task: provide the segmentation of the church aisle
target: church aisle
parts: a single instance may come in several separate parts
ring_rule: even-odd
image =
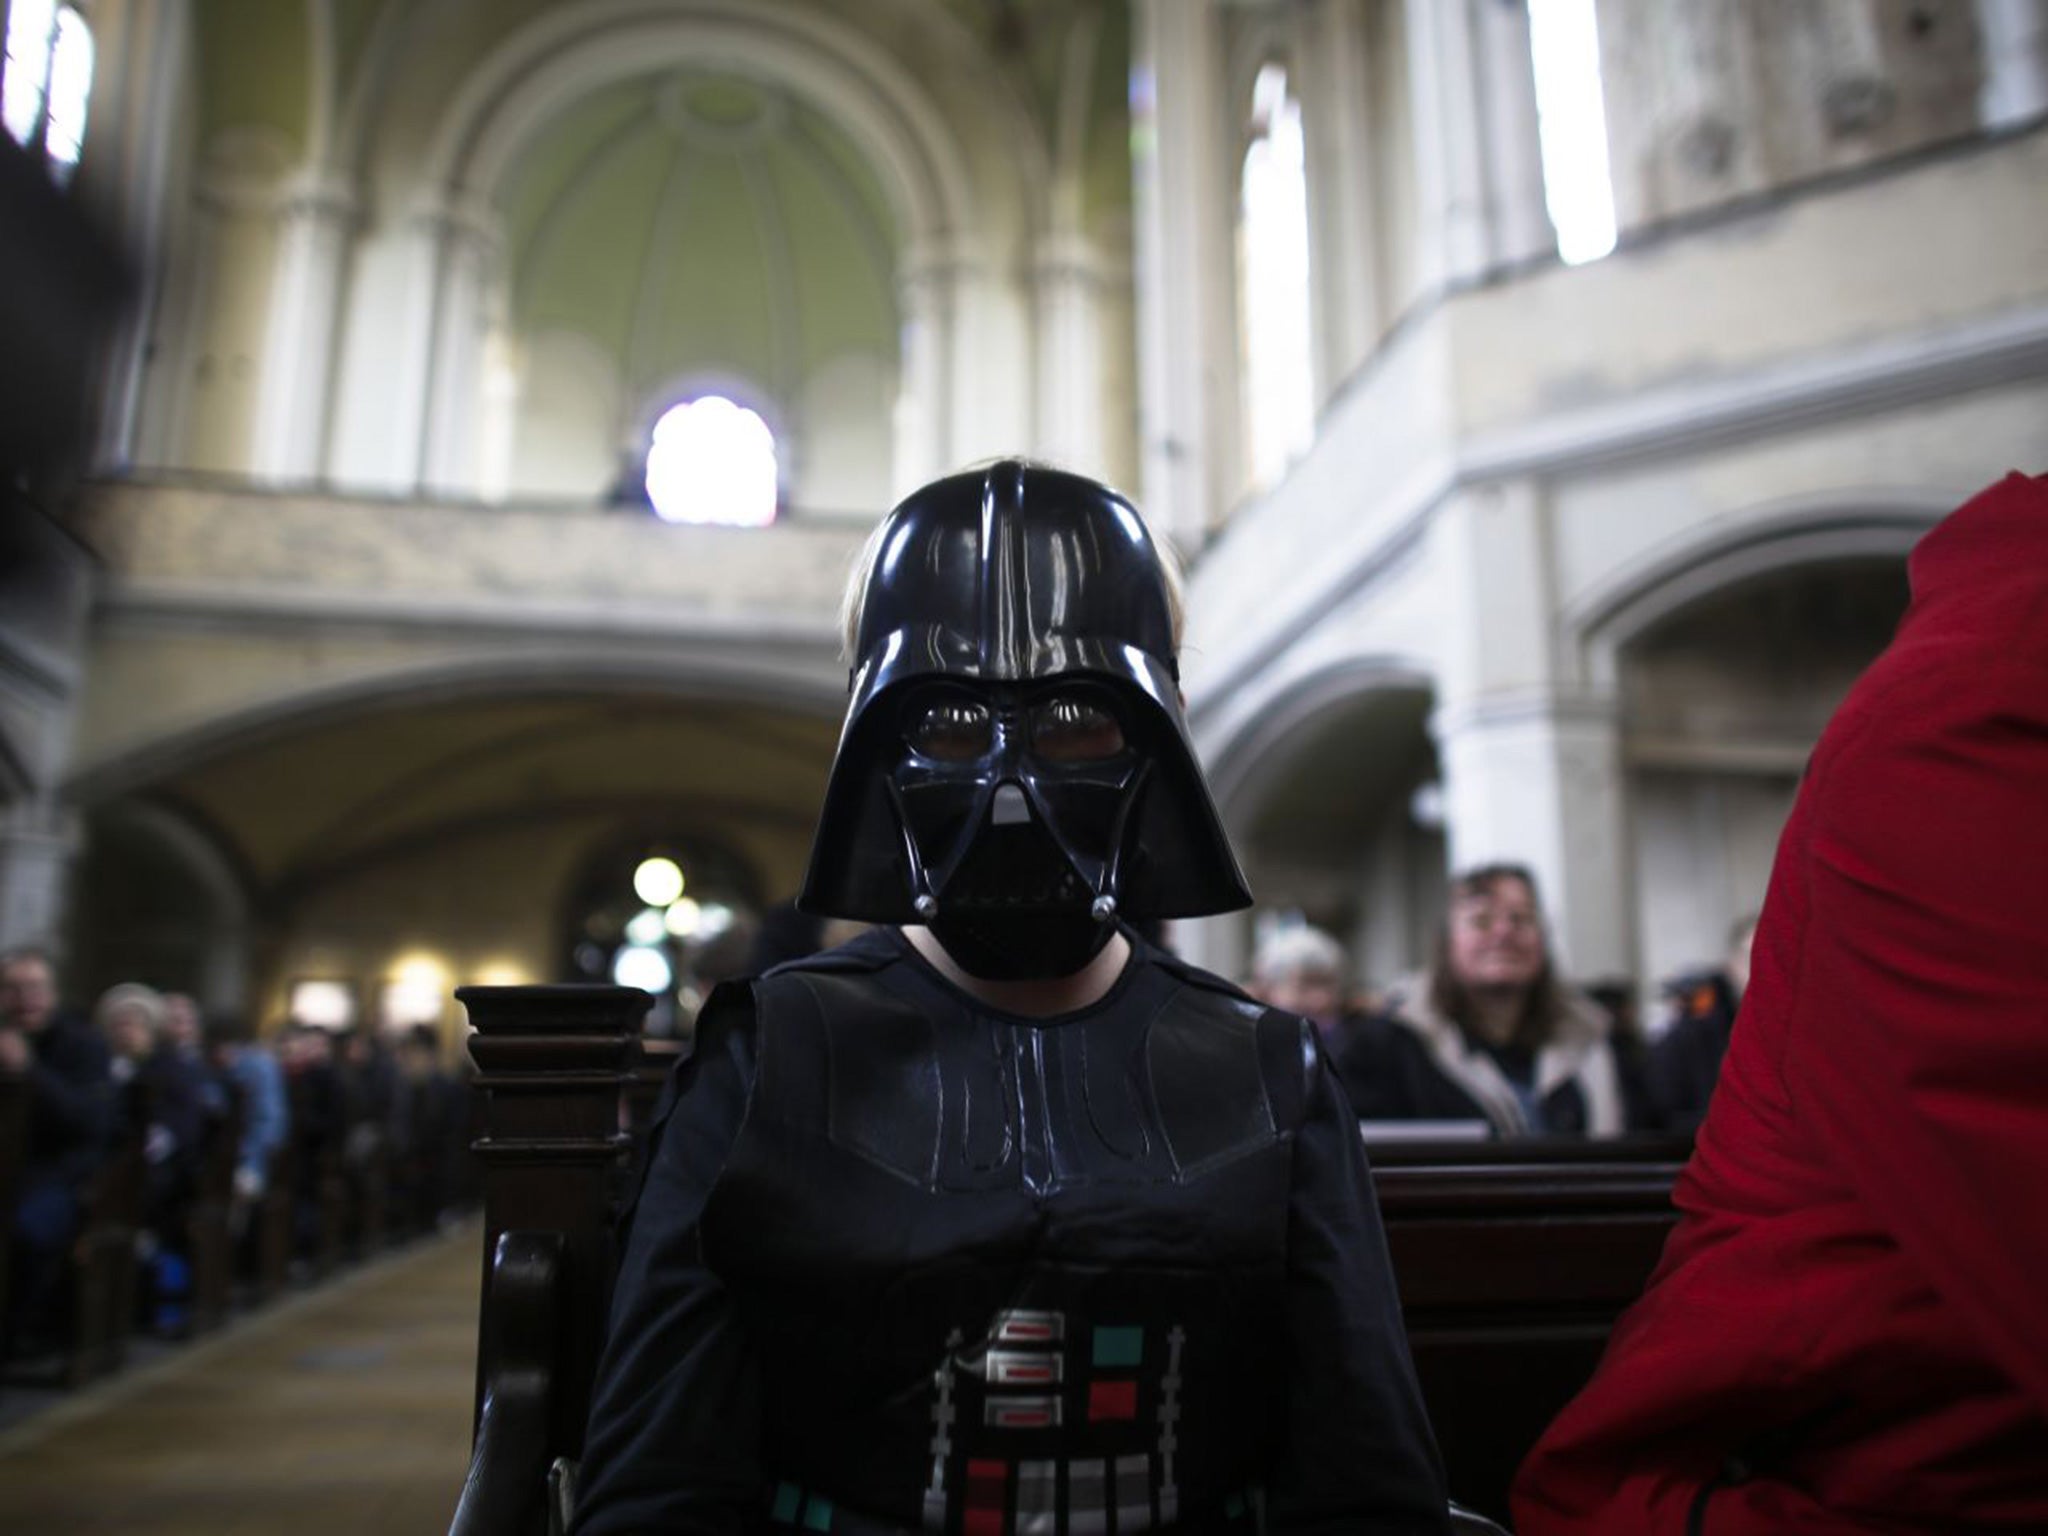
[[[460,1491],[469,1449],[481,1235],[473,1223],[253,1318],[230,1333],[51,1409],[0,1438],[0,1528],[65,1536],[407,1536],[445,1530]]]

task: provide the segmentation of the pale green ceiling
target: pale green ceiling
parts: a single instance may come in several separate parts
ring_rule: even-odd
[[[555,327],[585,334],[619,362],[630,389],[642,389],[684,370],[732,370],[774,391],[794,386],[821,363],[850,351],[894,351],[896,322],[892,272],[899,233],[880,184],[846,135],[818,111],[763,84],[706,75],[665,73],[620,82],[585,97],[555,118],[522,156],[498,191],[511,267],[515,323],[528,334]]]
[[[207,0],[196,8],[201,144],[210,143],[217,132],[227,128],[259,127],[277,131],[291,150],[302,153],[307,143],[311,61],[304,6],[269,0]]]

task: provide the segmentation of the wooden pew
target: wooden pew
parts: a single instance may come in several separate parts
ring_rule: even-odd
[[[1375,1180],[1415,1362],[1454,1500],[1498,1520],[1507,1521],[1507,1492],[1515,1470],[1544,1428],[1589,1379],[1617,1317],[1641,1293],[1675,1219],[1670,1193],[1688,1146],[1660,1139],[1639,1143],[1554,1143],[1539,1147],[1407,1148],[1399,1161],[1380,1155]]]
[[[234,1268],[233,1181],[245,1113],[240,1090],[229,1091],[225,1110],[209,1118],[193,1198],[185,1223],[192,1268],[191,1331],[195,1336],[211,1331],[225,1321],[231,1304]]]
[[[473,1025],[486,1220],[474,1451],[450,1536],[538,1536],[546,1530],[552,1463],[578,1457],[612,1284],[612,1222],[630,1157],[635,1106],[648,1103],[653,1072],[643,1070],[636,1030],[650,1000],[629,988],[566,986],[459,989]],[[1682,1146],[1660,1142],[1642,1145],[1572,1144],[1505,1153],[1501,1146],[1381,1149],[1374,1174],[1418,1367],[1445,1460],[1454,1501],[1504,1520],[1508,1479],[1535,1437],[1590,1374],[1614,1319],[1642,1287],[1673,1218],[1669,1195]]]
[[[451,1529],[452,1536],[535,1536],[547,1529],[548,1472],[557,1458],[579,1456],[613,1280],[612,1218],[632,1140],[622,1128],[641,1021],[653,999],[634,989],[598,985],[458,988],[476,1032],[469,1041],[481,1131],[473,1149],[483,1171],[484,1265],[472,1464]]]
[[[20,1192],[26,1156],[29,1105],[27,1081],[21,1077],[0,1072],[0,1362],[4,1362],[5,1353],[11,1341],[6,1336],[6,1320],[10,1317],[9,1306],[10,1257],[16,1208]]]
[[[252,1303],[261,1305],[280,1296],[287,1286],[294,1241],[296,1153],[289,1137],[271,1151],[266,1164],[264,1192],[249,1215],[249,1274]]]
[[[119,1368],[125,1359],[128,1341],[137,1321],[139,1272],[135,1241],[141,1223],[147,1167],[145,1151],[148,1117],[147,1091],[133,1082],[123,1090],[126,1104],[117,1141],[90,1181],[83,1196],[80,1227],[71,1249],[72,1291],[71,1335],[65,1369],[66,1384],[73,1387]]]

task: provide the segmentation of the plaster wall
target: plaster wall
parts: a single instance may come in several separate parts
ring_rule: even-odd
[[[1548,267],[1518,279],[1458,295],[1442,311],[1455,358],[1456,417],[1460,433],[1474,434],[1660,386],[1712,381],[1771,364],[2039,306],[2048,295],[2048,132],[2036,132],[1756,208],[1679,238],[1654,240],[1590,265]]]
[[[250,465],[276,245],[274,225],[262,204],[238,201],[201,214],[198,237],[206,270],[204,296],[183,368],[182,443],[174,448],[176,464],[205,472],[244,473]]]
[[[1857,417],[1643,464],[1585,471],[1559,478],[1553,486],[1559,609],[1568,626],[1589,623],[1600,608],[1684,557],[1685,552],[1827,517],[1890,516],[1928,523],[2010,468],[2038,467],[2048,456],[2048,379],[1956,394],[1950,398]]]
[[[588,504],[602,501],[621,471],[622,390],[616,366],[608,356],[578,333],[548,330],[527,340],[520,361],[509,482],[520,495],[537,499],[555,498]]]
[[[1192,574],[1187,681],[1192,705],[1206,710],[1208,692],[1232,689],[1304,615],[1334,603],[1356,582],[1357,570],[1426,515],[1447,482],[1452,446],[1447,404],[1452,361],[1442,326],[1418,325],[1399,336],[1327,411],[1316,442],[1277,488],[1242,511],[1203,553]]]
[[[397,360],[404,356],[418,276],[415,251],[403,237],[402,207],[373,205],[370,221],[352,249],[332,404],[327,477],[339,490],[373,494],[403,492],[417,481],[418,460],[405,454],[402,444],[416,440],[417,429],[401,419],[408,408],[417,414],[424,402],[407,400],[398,386]]]
[[[844,681],[836,660],[836,610],[845,575],[866,529],[852,524],[792,525],[745,531],[665,526],[642,514],[350,501],[124,483],[96,488],[81,527],[106,563],[109,578],[89,650],[75,764],[85,778],[155,743],[224,723],[387,687],[414,690],[437,678],[614,676],[677,689],[750,687],[808,703],[837,700]]]

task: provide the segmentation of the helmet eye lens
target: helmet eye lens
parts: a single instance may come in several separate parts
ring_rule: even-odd
[[[908,745],[920,755],[936,761],[957,763],[977,760],[988,753],[993,743],[992,717],[986,706],[971,701],[950,699],[931,703],[913,712],[905,732]]]
[[[1071,764],[1097,762],[1112,758],[1125,750],[1125,738],[1118,719],[1110,710],[1089,699],[1061,694],[1037,706],[1032,713],[1032,747],[1036,755],[1050,762]]]

